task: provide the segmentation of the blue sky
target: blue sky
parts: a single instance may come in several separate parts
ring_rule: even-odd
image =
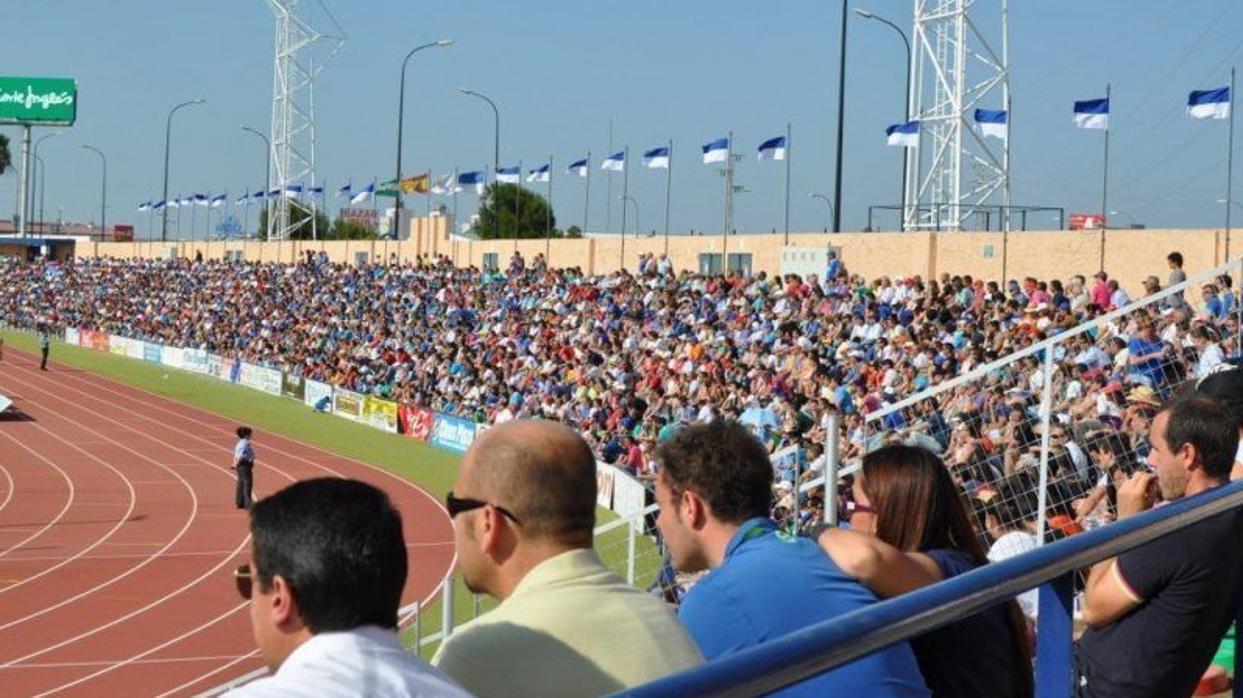
[[[698,145],[731,131],[747,156],[739,166],[736,223],[743,230],[781,228],[783,169],[754,159],[754,145],[793,124],[791,228],[799,231],[827,226],[827,209],[807,192],[832,193],[840,4],[835,2],[708,0],[602,2],[329,0],[350,40],[317,82],[318,174],[333,191],[351,177],[356,185],[393,175],[398,70],[406,50],[429,39],[454,38],[454,47],[423,52],[412,62],[407,87],[404,169],[440,172],[489,164],[492,146],[491,113],[483,102],[457,94],[459,84],[485,92],[501,106],[501,164],[555,159],[554,204],[561,227],[582,221],[582,181],[561,175],[565,164],[591,150],[597,163],[607,150],[610,117],[617,147],[631,146],[630,193],[639,201],[641,229],[663,228],[664,173],[638,167],[640,151],[674,139],[672,228],[715,231],[722,223],[721,178],[699,160]],[[160,194],[165,114],[177,102],[202,96],[208,104],[180,112],[175,121],[171,194],[256,188],[262,180],[264,163],[260,141],[238,129],[243,122],[266,132],[271,110],[273,19],[260,0],[8,0],[4,74],[72,77],[79,81],[79,121],[72,129],[44,142],[48,217],[62,207],[67,219],[86,221],[98,216],[99,160],[79,147],[86,141],[109,156],[109,220],[147,226],[136,205]],[[1226,122],[1194,122],[1182,114],[1188,90],[1225,85],[1231,63],[1243,64],[1243,4],[1232,0],[1011,0],[1014,202],[1094,213],[1100,206],[1101,136],[1071,125],[1071,101],[1103,96],[1105,82],[1113,84],[1110,206],[1152,226],[1210,227],[1223,222]],[[849,30],[843,227],[861,228],[869,205],[896,202],[900,162],[897,150],[884,146],[884,126],[901,120],[905,65],[901,42],[890,29],[852,15]],[[851,6],[864,7],[910,30],[912,1],[856,0]],[[605,179],[597,168],[592,177],[592,230],[605,222]],[[0,215],[12,215],[17,177],[13,170],[0,178]],[[986,32],[993,28],[1000,0],[980,0],[977,20]],[[18,157],[17,128],[0,127]],[[613,229],[620,226],[620,203],[613,202]],[[458,204],[468,213],[475,199],[467,195]],[[1243,155],[1243,131],[1235,155]]]

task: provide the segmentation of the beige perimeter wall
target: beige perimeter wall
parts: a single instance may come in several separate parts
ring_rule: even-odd
[[[1164,256],[1175,249],[1184,255],[1189,276],[1225,262],[1225,231],[1214,229],[1135,230],[1022,232],[808,233],[791,233],[789,243],[792,248],[839,248],[849,270],[867,277],[920,275],[926,278],[947,274],[969,274],[989,280],[1022,278],[1065,279],[1077,273],[1088,277],[1103,268],[1135,293],[1144,277],[1155,274],[1164,281],[1168,272]],[[698,269],[700,253],[720,254],[723,243],[721,235],[625,238],[601,237],[571,240],[527,240],[451,241],[447,218],[412,220],[409,240],[396,241],[185,242],[79,243],[78,256],[139,257],[175,256],[220,259],[229,254],[250,261],[291,261],[302,258],[306,251],[325,252],[334,262],[397,260],[408,262],[423,256],[447,255],[458,265],[482,266],[486,254],[495,254],[503,267],[516,248],[527,260],[544,253],[554,267],[578,267],[590,274],[610,273],[622,265],[633,271],[641,254],[667,252],[677,269]],[[724,243],[729,254],[750,254],[753,272],[782,273],[783,235],[732,235]],[[1232,254],[1236,259],[1243,248],[1243,236],[1234,236]]]

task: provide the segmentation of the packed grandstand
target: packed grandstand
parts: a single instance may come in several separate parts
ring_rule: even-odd
[[[636,272],[590,276],[577,269],[550,269],[539,256],[529,262],[515,253],[505,269],[456,268],[444,257],[408,263],[342,265],[312,254],[296,265],[228,261],[79,259],[71,262],[6,266],[0,284],[3,318],[9,325],[30,328],[42,322],[214,353],[411,406],[489,424],[531,417],[559,420],[579,430],[601,459],[642,478],[651,474],[653,449],[681,424],[727,416],[749,423],[779,458],[775,514],[783,523],[806,531],[823,518],[823,489],[804,487],[796,505],[793,485],[814,480],[822,470],[827,412],[843,417],[842,463],[849,464],[888,440],[916,442],[940,453],[975,506],[983,532],[989,513],[1005,528],[1060,537],[1111,520],[1115,478],[1124,478],[1145,460],[1151,416],[1175,386],[1239,355],[1239,300],[1229,275],[1212,276],[1192,289],[1162,292],[1156,275],[1130,293],[1107,275],[999,283],[965,276],[860,278],[833,258],[820,276],[675,273],[667,258],[643,257]],[[1041,445],[1042,351],[938,391],[936,387],[1064,333],[1068,338],[1051,346],[1051,413],[1045,510],[1037,511]],[[1172,254],[1170,282],[1182,280],[1181,256]],[[1116,310],[1154,293],[1157,298],[1120,314]]]

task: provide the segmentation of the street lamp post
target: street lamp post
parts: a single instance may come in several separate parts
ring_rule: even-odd
[[[906,50],[906,82],[905,101],[904,122],[911,119],[911,67],[912,61],[910,41],[903,30],[890,21],[861,8],[856,8],[855,12],[862,18],[875,20],[888,26],[898,33],[902,39]],[[901,198],[902,212],[902,229],[905,229],[905,218],[907,207],[907,194],[906,183],[909,153],[903,148],[903,155]]]
[[[494,101],[485,95],[476,91],[459,86],[458,90],[463,94],[477,97],[487,102],[494,112],[494,165],[493,172],[495,173],[499,167],[499,139],[500,123],[499,110]]]
[[[834,208],[832,200],[823,194],[813,192],[808,193],[809,198],[822,200],[829,208],[830,219],[834,218],[833,217]]]
[[[637,201],[633,196],[626,195],[618,198],[623,201],[623,206],[627,202],[633,204],[635,212],[635,224],[633,230],[636,236],[639,232],[640,227],[638,223],[639,219],[640,211]],[[624,236],[624,229],[623,234]]]
[[[107,162],[105,154],[99,149],[88,144],[82,144],[83,148],[95,153],[101,158],[102,170],[101,203],[100,225],[101,241],[103,240],[106,234],[106,206],[107,184]]]
[[[434,47],[446,47],[452,45],[453,40],[447,39],[427,43],[416,47],[408,53],[402,63],[399,93],[399,104],[397,120],[396,177],[395,218],[393,230],[397,231],[402,205],[401,181],[402,175],[402,145],[404,114],[404,92],[407,66],[412,57],[421,50]]]
[[[833,214],[833,229],[835,233],[841,231],[841,209],[843,166],[844,118],[844,95],[846,75],[846,53],[848,6],[847,0],[842,0],[841,7],[839,70],[835,176]]]
[[[1130,221],[1130,225],[1134,227],[1136,223],[1134,216],[1124,211],[1116,210],[1108,211],[1108,215],[1113,216],[1123,216],[1127,217]]]
[[[43,191],[43,168],[42,161],[38,154],[40,144],[47,139],[59,135],[59,132],[52,132],[44,135],[36,140],[32,150],[32,158],[35,162],[36,173],[39,177],[38,191],[41,198]],[[23,218],[26,219],[33,217],[36,197],[32,187],[29,197],[28,211],[30,215],[23,211]],[[42,211],[39,217],[39,224],[41,229],[43,222]]]
[[[271,219],[270,200],[269,192],[271,184],[270,180],[271,170],[271,148],[269,138],[261,132],[251,127],[245,125],[241,125],[241,129],[253,134],[262,140],[265,144],[266,160],[266,168],[263,193],[263,199],[265,203],[266,223],[270,232],[272,223]]]
[[[168,198],[168,181],[171,135],[171,123],[174,114],[183,107],[204,103],[206,99],[199,98],[181,103],[171,109],[166,119],[166,140],[164,156],[163,200],[167,202]],[[168,206],[162,208],[162,232],[161,237],[162,241],[167,241]]]
[[[33,155],[36,165],[39,182],[38,186],[39,200],[39,211],[38,226],[40,235],[45,235],[44,224],[44,207],[43,205],[45,185],[45,164],[40,155]],[[32,193],[31,204],[31,210],[32,216],[34,211],[34,197]]]

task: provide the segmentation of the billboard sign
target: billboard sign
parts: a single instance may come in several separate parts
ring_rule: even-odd
[[[46,78],[0,77],[0,124],[72,125],[76,119],[77,103],[76,82],[71,78]]]
[[[1069,230],[1099,230],[1105,227],[1106,223],[1106,216],[1099,214],[1080,214],[1072,213],[1069,217]]]
[[[377,226],[377,211],[373,208],[356,208],[342,207],[339,212],[340,217],[344,220],[360,224],[374,231]]]

